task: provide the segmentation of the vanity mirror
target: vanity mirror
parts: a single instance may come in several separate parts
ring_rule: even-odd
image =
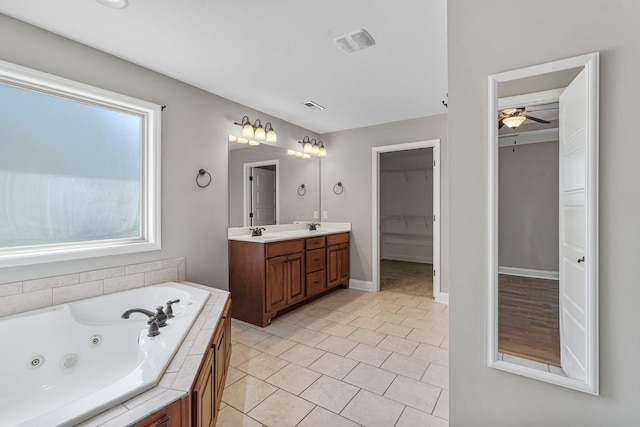
[[[291,223],[296,220],[312,222],[314,213],[320,212],[320,160],[316,157],[305,159],[287,155],[287,149],[263,143],[257,146],[230,140],[228,153],[229,181],[229,227],[235,227]],[[251,181],[250,176],[255,177]]]
[[[593,394],[598,394],[598,83],[599,55],[594,53],[489,76],[488,126],[489,130],[489,219],[488,366]]]

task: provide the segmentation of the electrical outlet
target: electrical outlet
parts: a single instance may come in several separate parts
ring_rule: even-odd
[[[327,211],[323,211],[322,214],[322,219],[325,219],[325,221],[328,217],[328,213]]]
[[[313,219],[318,219],[319,217],[319,212],[316,210],[314,210],[313,213]]]

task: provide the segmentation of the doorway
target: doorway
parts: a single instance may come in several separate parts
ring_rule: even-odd
[[[244,179],[243,192],[244,206],[243,213],[245,226],[255,226],[274,225],[279,223],[279,212],[277,208],[279,205],[279,199],[278,184],[279,180],[278,159],[258,162],[248,163],[243,164],[243,173]]]
[[[410,143],[376,147],[372,149],[373,191],[373,282],[375,290],[401,288],[408,294],[433,297],[440,303],[440,200],[440,139]]]

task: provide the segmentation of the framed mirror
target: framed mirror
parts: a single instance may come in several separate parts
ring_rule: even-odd
[[[253,145],[230,140],[228,153],[229,181],[229,227],[236,227],[281,224],[287,224],[296,221],[313,221],[314,213],[318,214],[320,210],[320,159],[316,157],[305,159],[287,155],[287,149],[265,143]]]
[[[489,219],[488,366],[596,395],[598,390],[598,88],[599,54],[594,53],[489,76],[488,128],[489,132]]]

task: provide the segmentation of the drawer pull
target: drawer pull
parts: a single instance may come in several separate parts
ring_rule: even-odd
[[[153,424],[153,427],[167,427],[169,424],[170,419],[169,415],[165,415],[165,416],[157,421]]]
[[[316,280],[312,283],[316,284],[319,283],[319,280]]]
[[[318,258],[316,258],[312,261],[318,261],[321,259]]]

